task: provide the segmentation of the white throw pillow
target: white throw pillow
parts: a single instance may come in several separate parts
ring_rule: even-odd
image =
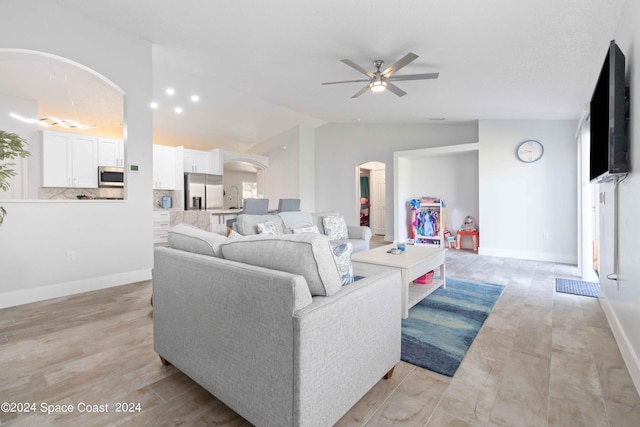
[[[318,230],[317,226],[313,225],[313,226],[302,227],[291,230],[294,234],[303,233],[312,233],[319,234],[319,230]]]
[[[325,234],[328,236],[329,240],[343,240],[348,239],[348,231],[346,223],[342,216],[332,215],[322,217],[324,230]]]

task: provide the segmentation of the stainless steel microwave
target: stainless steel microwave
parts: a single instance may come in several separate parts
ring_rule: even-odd
[[[114,167],[98,166],[98,187],[124,187],[124,167]]]

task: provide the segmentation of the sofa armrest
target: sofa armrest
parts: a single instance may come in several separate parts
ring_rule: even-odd
[[[300,379],[295,385],[294,420],[322,420],[322,425],[332,425],[347,411],[392,368],[400,361],[401,345],[401,297],[400,274],[398,270],[384,269],[373,275],[344,286],[340,292],[329,297],[314,297],[313,303],[296,312],[294,323],[296,364],[295,377]]]
[[[161,356],[254,424],[265,424],[264,420],[272,420],[272,425],[292,425],[293,403],[293,313],[313,302],[306,282],[302,276],[169,248],[156,248],[154,252],[153,297],[154,349]]]
[[[347,226],[349,239],[358,239],[368,241],[371,239],[372,235],[371,229],[367,226]]]

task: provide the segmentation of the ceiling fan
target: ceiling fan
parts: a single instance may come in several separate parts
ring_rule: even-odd
[[[440,73],[428,73],[398,76],[394,74],[402,68],[419,57],[413,53],[409,53],[402,58],[382,71],[381,71],[384,61],[378,59],[373,61],[376,71],[370,72],[348,59],[343,59],[340,61],[366,75],[368,79],[351,80],[321,83],[324,85],[361,82],[367,82],[369,83],[350,98],[357,98],[368,90],[375,92],[380,92],[387,89],[402,98],[407,93],[391,82],[395,81],[431,79],[437,79]]]

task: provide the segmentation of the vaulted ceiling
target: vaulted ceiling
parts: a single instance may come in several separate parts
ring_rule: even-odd
[[[625,0],[458,0],[346,1],[342,0],[300,1],[111,0],[107,1],[53,0],[58,4],[153,42],[153,76],[154,100],[160,105],[154,112],[154,143],[189,142],[193,148],[245,149],[299,124],[316,125],[327,122],[363,122],[423,123],[442,118],[447,122],[487,119],[578,119],[590,97],[608,45],[614,33]],[[374,59],[382,59],[389,65],[410,51],[420,56],[397,74],[440,72],[439,79],[396,83],[408,94],[400,98],[389,92],[350,97],[362,87],[362,83],[322,86],[321,82],[363,78],[361,74],[339,61],[346,58],[370,70]],[[177,92],[170,98],[163,91],[170,86]],[[187,97],[197,93],[201,99],[192,104]],[[181,115],[172,110],[178,103],[184,108]]]

